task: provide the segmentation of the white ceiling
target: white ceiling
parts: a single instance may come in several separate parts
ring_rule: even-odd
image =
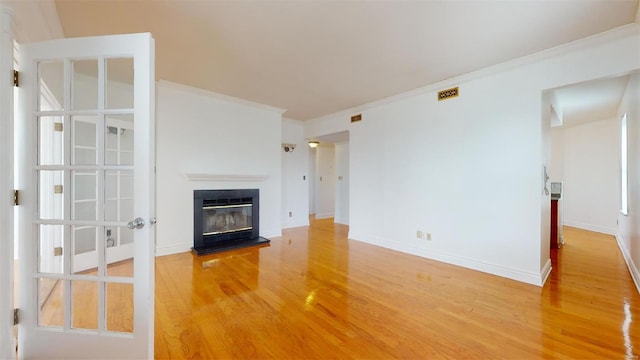
[[[618,77],[591,81],[560,88],[552,91],[555,98],[557,107],[556,112],[561,114],[562,127],[574,126],[594,121],[610,119],[617,116],[617,110],[621,101],[630,76],[628,75]]]
[[[306,120],[364,104],[582,38],[633,22],[637,15],[638,0],[525,1],[521,0],[481,1],[262,1],[149,0],[145,1],[57,0],[55,4],[64,36],[72,37],[135,32],[151,32],[156,40],[156,78],[184,84],[289,110],[283,116],[294,119]],[[49,20],[49,28],[54,28],[53,21]]]
[[[316,140],[325,143],[337,143],[344,142],[349,140],[349,132],[347,131],[341,131],[343,132],[332,133],[334,134],[329,134],[317,137],[313,140]]]

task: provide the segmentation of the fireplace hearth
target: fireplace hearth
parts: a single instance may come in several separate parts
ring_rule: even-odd
[[[214,253],[239,248],[264,244],[268,244],[269,240],[259,236],[259,189],[239,189],[235,190],[194,190],[194,244],[192,251],[199,255]]]

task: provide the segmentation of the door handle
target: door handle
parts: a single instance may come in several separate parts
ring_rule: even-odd
[[[129,222],[128,223],[128,228],[133,230],[134,229],[141,229],[144,227],[145,223],[144,219],[143,219],[139,217]]]

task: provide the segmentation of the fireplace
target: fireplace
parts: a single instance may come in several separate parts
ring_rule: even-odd
[[[265,244],[270,241],[259,236],[259,189],[238,189],[236,190],[194,190],[194,245],[192,249],[196,254],[201,255],[261,244]]]

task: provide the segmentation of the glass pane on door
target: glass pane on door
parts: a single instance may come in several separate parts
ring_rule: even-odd
[[[133,89],[133,77],[134,73],[133,64],[133,58],[114,58],[110,59],[106,59],[106,109],[132,109],[134,104]]]
[[[107,283],[106,288],[106,298],[107,304],[106,308],[107,326],[106,325],[108,331],[116,332],[131,333],[133,332],[133,284],[117,283]]]
[[[80,329],[94,330],[98,329],[98,308],[98,282],[92,281],[71,281],[72,313],[72,321],[71,328]]]
[[[72,132],[72,165],[97,165],[97,156],[96,125],[98,121],[98,117],[95,115],[85,115],[81,116],[71,116]]]
[[[40,62],[38,65],[38,111],[49,111],[62,110],[64,102],[64,61],[51,61],[49,62]]]
[[[100,226],[72,226],[72,237],[71,242],[72,246],[71,267],[71,274],[77,274],[98,276],[98,269],[99,267],[97,251],[100,240],[99,235]]]
[[[98,65],[98,60],[76,60],[71,61],[72,73],[71,91],[72,93],[72,109],[77,110],[93,110],[98,109],[98,75],[99,70]]]
[[[98,189],[98,179],[96,171],[71,171],[73,191],[72,206],[72,211],[71,218],[74,220],[82,220],[93,221],[97,220],[98,206]]]
[[[39,196],[38,213],[39,219],[58,219],[60,220],[64,218],[64,184],[65,184],[63,171],[50,171],[42,170],[38,172],[39,192]]]
[[[37,294],[38,298],[38,325],[46,327],[62,327],[64,323],[64,300],[63,296],[64,292],[64,281],[58,279],[44,278],[39,278],[37,281],[38,290]]]
[[[97,226],[73,226],[73,235],[72,239],[73,253],[75,255],[83,254],[83,253],[96,251],[97,233]]]
[[[38,118],[38,165],[64,165],[64,137],[64,117],[60,116],[43,116]]]
[[[63,274],[63,270],[64,258],[63,254],[65,250],[64,245],[64,238],[65,234],[63,225],[39,225],[38,248],[38,272],[42,274]]]
[[[133,152],[134,146],[133,141],[134,137],[133,126],[133,115],[129,114],[119,115],[108,115],[105,120],[106,125],[105,138],[105,165],[133,165]]]
[[[133,218],[133,171],[105,171],[105,221],[128,221]]]
[[[107,276],[132,278],[134,274],[134,268],[135,262],[133,244],[133,231],[125,226],[115,227],[107,226],[106,229],[105,255],[106,273]]]

